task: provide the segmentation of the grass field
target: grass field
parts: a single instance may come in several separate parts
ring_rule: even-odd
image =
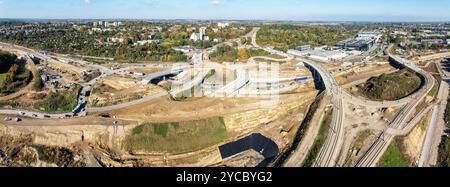
[[[387,150],[384,154],[380,160],[379,164],[378,162],[378,167],[408,167],[408,163],[406,159],[402,154],[396,142],[397,141],[393,141],[389,146]]]
[[[316,138],[314,143],[303,164],[302,163],[303,167],[312,167],[320,151],[324,144],[328,134],[330,128],[330,124],[332,119],[332,110],[325,112],[324,118],[320,125],[321,125],[318,136]]]
[[[131,152],[140,152],[138,151],[150,152],[184,153],[199,150],[219,143],[223,141],[227,138],[227,133],[223,119],[224,118],[219,117],[215,118],[211,118],[203,120],[183,122],[156,124],[143,124],[138,126],[133,129],[132,134],[127,136],[123,144],[124,149]]]

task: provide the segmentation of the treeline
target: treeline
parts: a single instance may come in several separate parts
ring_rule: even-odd
[[[210,58],[212,61],[221,62],[235,62],[238,57],[238,49],[235,47],[234,47],[227,45],[220,45],[222,46],[218,46],[216,50],[212,53],[210,54]]]
[[[212,61],[221,62],[233,62],[238,60],[241,61],[247,61],[249,58],[257,56],[266,56],[271,54],[261,49],[253,49],[241,48],[239,49],[235,46],[226,45],[222,45],[217,48],[217,50],[210,54],[210,58]]]
[[[1,51],[0,52],[0,73],[5,73],[9,70],[12,65],[16,63],[17,57],[16,55],[7,52]]]
[[[292,49],[297,46],[306,45],[312,45],[313,47],[325,45],[331,46],[336,45],[336,43],[345,39],[351,38],[355,36],[361,28],[360,26],[306,26],[284,25],[269,25],[267,26],[263,26],[258,33],[257,40],[258,44],[262,45],[266,45],[273,46],[280,50],[286,51],[288,49]]]
[[[188,57],[181,52],[173,50],[171,46],[167,46],[154,44],[149,44],[142,46],[137,46],[133,45],[136,41],[146,38],[141,38],[139,34],[131,35],[135,37],[128,38],[122,43],[118,43],[107,45],[103,44],[106,42],[106,38],[118,34],[113,31],[109,32],[89,34],[87,31],[77,30],[67,26],[65,27],[50,28],[44,27],[35,28],[32,32],[19,31],[9,35],[0,36],[0,39],[3,41],[37,49],[67,54],[77,54],[90,56],[111,57],[115,58],[117,60],[126,60],[135,61],[139,60],[154,61],[161,61],[165,62],[172,61],[187,61]]]

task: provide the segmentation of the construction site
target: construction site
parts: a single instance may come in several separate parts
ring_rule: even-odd
[[[55,53],[44,53],[24,47],[2,43],[2,49],[25,61],[24,67],[32,77],[19,89],[0,95],[0,141],[0,166],[140,167],[157,166],[175,166],[258,167],[281,166],[291,167],[310,166],[328,167],[379,166],[390,161],[384,153],[388,154],[392,146],[397,147],[410,166],[424,164],[421,151],[426,141],[428,125],[434,120],[432,113],[439,110],[434,109],[448,90],[442,80],[446,73],[439,64],[447,56],[448,52],[417,57],[399,56],[392,54],[391,46],[379,43],[369,47],[373,51],[363,61],[342,59],[328,62],[318,61],[311,57],[292,54],[261,46],[255,42],[259,28],[254,28],[247,36],[253,39],[252,45],[241,45],[241,38],[235,41],[239,47],[264,50],[270,55],[254,56],[243,62],[215,62],[209,57],[219,45],[203,50],[194,50],[191,54],[189,63],[111,63],[99,64]],[[220,45],[233,45],[226,42]]]

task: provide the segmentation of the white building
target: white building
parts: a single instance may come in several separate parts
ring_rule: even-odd
[[[140,40],[142,41],[138,41],[133,45],[138,46],[142,46],[148,44],[154,43],[155,44],[160,44],[161,42],[161,40]]]
[[[332,51],[318,50],[314,50],[310,55],[309,57],[313,59],[325,62],[334,61],[338,61],[348,56],[349,55],[341,51]]]
[[[217,24],[219,28],[223,28],[222,29],[227,27],[231,25],[227,22],[220,22]]]
[[[331,51],[323,50],[308,50],[304,51],[294,50],[290,50],[289,49],[288,54],[301,57],[308,57],[314,60],[320,61],[324,62],[337,61],[341,60],[350,55],[342,51],[338,50]]]
[[[199,33],[192,33],[192,34],[190,38],[192,40],[196,42],[197,41],[209,41],[209,37],[207,36],[206,35],[206,27],[202,27],[201,26],[200,31]]]

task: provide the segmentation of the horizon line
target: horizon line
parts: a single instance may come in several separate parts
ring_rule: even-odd
[[[384,21],[368,20],[314,20],[305,20],[283,19],[223,19],[219,18],[215,19],[191,18],[0,18],[0,22],[2,20],[118,20],[125,21],[144,20],[167,21],[175,20],[196,21],[255,21],[259,22],[263,21],[286,22],[304,22],[309,23],[313,22],[326,23],[347,23],[351,22],[356,23],[442,23],[449,24],[450,20],[442,21],[427,21],[419,20],[415,21],[411,20],[406,20],[402,21],[396,20],[389,21],[385,20]]]

